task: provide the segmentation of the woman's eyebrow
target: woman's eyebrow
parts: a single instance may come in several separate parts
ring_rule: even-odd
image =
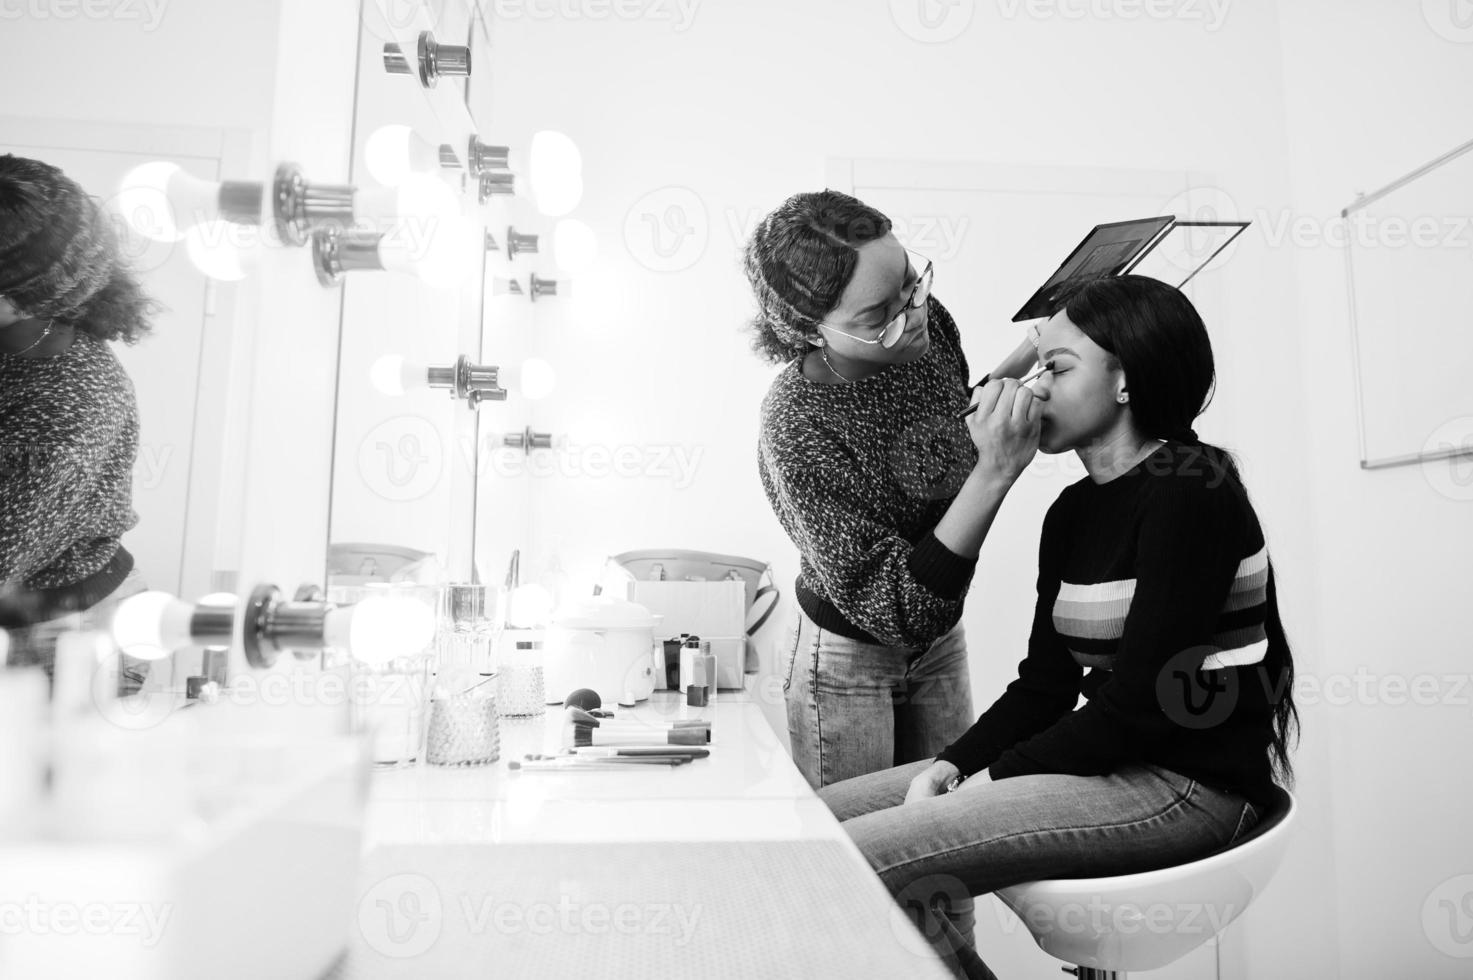
[[[1061,354],[1067,354],[1077,358],[1080,356],[1074,351],[1066,347],[1052,349],[1043,355],[1043,359],[1047,360]]]

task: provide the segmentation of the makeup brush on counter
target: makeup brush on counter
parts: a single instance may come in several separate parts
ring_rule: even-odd
[[[584,771],[630,771],[632,767],[627,763],[611,759],[582,760],[576,757],[522,761],[512,760],[508,762],[508,769],[513,772],[534,771],[559,771],[563,772]],[[668,770],[680,764],[680,760],[666,759],[657,761],[656,765],[660,768]],[[653,768],[647,764],[641,767],[647,769]]]
[[[622,731],[610,731],[574,725],[571,733],[565,732],[564,747],[578,748],[599,746],[618,747],[641,746],[694,746],[703,745],[710,742],[710,729],[698,728],[681,728],[664,731],[653,731],[646,729],[633,729]]]

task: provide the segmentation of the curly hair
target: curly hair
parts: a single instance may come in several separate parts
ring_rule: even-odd
[[[166,307],[146,294],[132,271],[119,262],[106,283],[74,312],[58,318],[61,322],[71,322],[75,329],[104,341],[119,341],[128,345],[135,344],[152,332],[151,318]]]
[[[0,155],[0,292],[18,312],[63,324],[102,340],[133,344],[150,331],[150,316],[161,308],[145,295],[134,273],[127,267],[114,221],[100,203],[60,169],[43,161],[8,154]]]
[[[814,346],[808,339],[824,316],[836,306],[858,263],[857,247],[889,234],[892,223],[884,214],[847,194],[829,190],[794,194],[761,221],[744,248],[743,266],[759,307],[749,324],[754,352],[770,363],[783,364],[803,355]]]

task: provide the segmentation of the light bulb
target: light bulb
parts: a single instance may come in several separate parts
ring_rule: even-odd
[[[551,618],[555,602],[553,595],[547,588],[539,584],[532,583],[518,587],[512,591],[508,599],[507,618],[508,625],[514,628],[539,628],[547,625]]]
[[[528,175],[533,201],[541,213],[548,216],[563,216],[577,206],[583,191],[581,154],[571,139],[559,131],[543,130],[533,136],[529,152]]]
[[[533,357],[525,360],[513,374],[512,384],[522,398],[529,400],[539,400],[551,394],[556,384],[556,374],[551,364],[543,358]]]
[[[371,176],[379,183],[390,187],[399,185],[412,174],[432,172],[442,165],[441,149],[422,136],[410,126],[398,124],[380,126],[368,138],[365,145],[366,166]]]
[[[375,389],[386,396],[395,397],[402,396],[407,389],[427,387],[428,382],[428,371],[425,365],[407,361],[402,355],[388,354],[377,359],[370,368],[370,382]]]
[[[553,250],[556,263],[562,271],[570,275],[579,275],[589,270],[596,260],[598,249],[597,239],[590,227],[579,219],[565,218],[558,221],[553,231]]]
[[[381,664],[398,657],[418,654],[432,641],[435,630],[435,616],[428,604],[410,597],[384,596],[370,596],[355,604],[330,610],[324,622],[324,636],[329,645],[347,650],[354,658],[368,664]]]
[[[166,161],[153,161],[134,168],[124,176],[117,196],[118,207],[125,220],[139,233],[153,240],[170,242],[181,240],[185,229],[201,221],[217,217],[219,213],[218,197],[220,184],[191,177],[176,164]]]
[[[131,596],[119,603],[112,621],[113,638],[119,649],[131,657],[150,661],[165,658],[175,650],[190,645],[190,621],[194,606],[166,592],[151,590]]]
[[[261,224],[265,197],[263,184],[256,182],[226,181],[218,182],[193,177],[171,162],[155,161],[134,168],[123,177],[115,201],[115,207],[133,229],[147,238],[165,242],[179,241],[188,229],[200,223],[221,218],[241,224],[256,226]]]
[[[240,281],[258,265],[261,246],[258,228],[237,224],[218,218],[202,222],[187,229],[183,236],[190,261],[204,274],[218,281]]]

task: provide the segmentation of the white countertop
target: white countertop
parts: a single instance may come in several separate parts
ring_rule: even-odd
[[[672,692],[659,692],[633,709],[615,709],[620,720],[706,718],[713,724],[710,757],[672,768],[562,772],[512,772],[505,763],[529,753],[553,754],[560,745],[563,710],[554,706],[540,720],[501,719],[501,759],[473,769],[419,765],[373,773],[366,816],[357,923],[348,953],[329,976],[337,980],[473,975],[690,977],[815,975],[945,977],[948,973],[888,894],[834,817],[808,786],[764,716],[746,692],[723,692],[705,708],[688,707]],[[655,930],[596,930],[571,915],[660,909],[705,916],[684,937]],[[520,916],[541,911],[552,925],[554,908],[565,911],[560,927],[532,931]]]
[[[638,719],[655,721],[700,718],[711,720],[711,756],[669,769],[648,767],[580,772],[509,771],[506,762],[532,754],[553,754],[559,749],[563,710],[551,705],[542,719],[501,719],[501,757],[496,763],[468,768],[419,765],[373,773],[365,831],[365,848],[388,844],[493,842],[805,839],[846,839],[840,827],[807,784],[747,692],[723,692],[705,708],[688,707],[673,693],[660,691],[634,709],[615,709],[619,720]]]

